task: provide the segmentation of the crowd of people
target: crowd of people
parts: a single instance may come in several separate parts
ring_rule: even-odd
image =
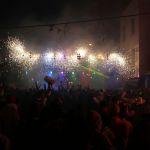
[[[150,149],[150,99],[150,93],[149,89],[127,90],[96,90],[88,88],[82,88],[82,86],[66,88],[61,87],[57,92],[52,89],[36,89],[20,90],[1,85],[0,89],[0,150],[15,150],[38,149],[46,150],[51,149],[55,150],[60,149],[71,150],[69,149],[75,150],[79,149],[84,150],[131,150],[135,149],[148,150]],[[135,98],[144,99],[145,103],[136,103]]]

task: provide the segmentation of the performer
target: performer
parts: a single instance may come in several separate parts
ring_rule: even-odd
[[[47,76],[45,76],[44,80],[47,82],[48,86],[48,90],[51,90],[53,85],[55,82],[56,81],[52,78]]]

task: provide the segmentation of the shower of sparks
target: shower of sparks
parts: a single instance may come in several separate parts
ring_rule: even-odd
[[[111,63],[114,63],[121,66],[125,66],[126,64],[125,58],[117,53],[112,53],[111,55],[110,53],[109,60]]]
[[[24,66],[33,67],[31,66],[38,62],[39,58],[40,58],[40,54],[33,54],[27,50],[26,49],[24,45],[19,39],[15,38],[9,37],[7,42],[7,46],[9,50],[10,53],[9,56],[11,60],[17,62],[18,64],[22,64]]]
[[[97,59],[104,60],[106,58],[102,55],[104,54],[98,54]]]
[[[105,70],[105,72],[109,72],[115,68],[117,69],[120,75],[121,73],[124,77],[129,71],[128,72],[129,69],[128,64],[124,56],[118,53],[112,52],[107,58],[105,54],[99,53],[92,53],[89,49],[83,48],[79,48],[74,52],[70,51],[69,53],[65,53],[64,51],[58,51],[51,49],[44,53],[40,54],[33,53],[33,51],[27,50],[23,42],[16,38],[9,37],[6,43],[7,47],[9,50],[9,58],[11,62],[15,62],[22,67],[22,70],[32,69],[33,66],[37,64],[38,65],[42,64],[43,65],[43,69],[40,69],[42,73],[42,70],[49,70],[50,68],[54,70],[64,71],[63,74],[65,74],[65,71],[70,72],[78,71],[82,68],[83,64],[87,64],[90,68],[95,68],[97,74],[100,74],[101,70]],[[80,56],[81,60],[77,58]],[[28,71],[26,71],[26,76],[28,73]]]
[[[64,58],[64,57],[63,53],[59,52],[57,52],[56,57],[57,60],[63,60]]]
[[[77,49],[77,54],[78,54],[82,57],[80,58],[84,58],[87,54],[87,50],[86,49],[81,47],[82,48]]]
[[[97,61],[96,57],[94,55],[90,54],[88,57],[88,60],[90,64],[95,64]]]
[[[44,56],[43,54],[45,62],[50,63],[55,57],[54,58],[54,53],[52,52],[47,52],[49,53],[45,53]]]

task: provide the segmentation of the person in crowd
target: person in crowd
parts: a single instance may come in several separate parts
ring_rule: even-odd
[[[6,103],[0,111],[0,121],[2,126],[1,126],[5,133],[9,135],[14,133],[17,128],[17,127],[19,123],[20,118],[18,108],[18,106],[16,102],[16,97],[14,95],[11,95],[7,96],[7,101]]]
[[[147,148],[150,142],[149,123],[149,114],[144,114],[146,110],[149,113],[149,109],[142,109],[144,112],[138,110],[136,105],[128,105],[126,102],[126,98],[133,98],[140,92],[132,88],[132,92],[124,90],[119,91],[107,90],[96,90],[79,86],[71,85],[73,87],[60,89],[57,91],[52,88],[45,89],[34,88],[31,90],[23,90],[0,86],[0,149],[5,150],[35,149],[40,148],[44,150],[49,149],[67,149],[98,150],[126,150]],[[148,90],[145,90],[142,95],[146,100],[146,106],[144,104],[137,106],[147,108],[148,104]]]

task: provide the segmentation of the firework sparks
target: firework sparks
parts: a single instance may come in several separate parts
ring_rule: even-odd
[[[35,64],[38,60],[40,57],[40,55],[38,54],[32,54],[31,52],[27,51],[24,45],[19,39],[15,38],[9,37],[7,42],[7,46],[10,52],[10,53],[9,57],[12,58],[10,59],[16,62],[25,66],[27,66],[31,67],[31,65]]]
[[[48,63],[52,61],[53,58],[54,60],[54,56],[55,57],[53,52],[47,52],[49,53],[45,53],[44,56],[44,60]]]
[[[64,58],[64,56],[62,52],[57,52],[56,57],[57,60],[63,60]]]
[[[98,54],[97,57],[97,58],[101,60],[105,60],[104,56],[102,54]]]
[[[77,54],[78,54],[82,57],[80,58],[84,58],[86,56],[87,52],[87,50],[83,48],[79,48],[78,50],[77,48]]]
[[[121,66],[125,66],[126,64],[125,58],[117,53],[112,53],[111,55],[110,53],[109,60],[111,62],[117,64]]]
[[[50,50],[47,52],[43,54],[39,54],[31,53],[31,51],[27,50],[23,42],[16,38],[9,37],[7,42],[7,46],[9,50],[9,56],[11,60],[12,61],[23,67],[30,68],[30,69],[36,64],[42,64],[47,71],[50,67],[54,70],[65,70],[67,71],[80,70],[82,64],[86,64],[93,68],[94,68],[99,71],[101,71],[101,69],[106,70],[106,72],[110,72],[112,68],[117,68],[120,74],[126,74],[128,71],[128,66],[125,57],[118,53],[111,53],[108,58],[107,60],[105,56],[105,55],[101,53],[91,53],[89,52],[91,51],[81,47],[74,52],[66,53],[65,53],[61,51],[56,51]],[[79,54],[82,59],[77,59]]]
[[[97,60],[95,56],[91,54],[90,54],[88,58],[89,63],[91,64],[95,64]]]

